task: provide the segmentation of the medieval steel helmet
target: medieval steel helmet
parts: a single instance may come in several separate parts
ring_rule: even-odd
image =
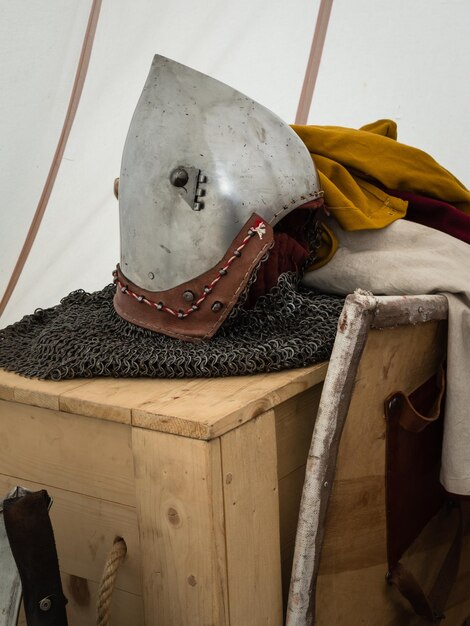
[[[114,305],[118,314],[134,324],[182,339],[206,339],[214,334],[230,312],[248,283],[252,273],[273,244],[272,227],[292,210],[322,198],[318,178],[309,151],[293,130],[272,112],[236,90],[199,72],[156,54],[131,123],[124,149],[119,185],[119,200],[121,243],[121,262],[114,275],[117,287]]]

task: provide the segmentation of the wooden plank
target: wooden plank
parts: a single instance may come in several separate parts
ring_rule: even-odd
[[[286,607],[295,545],[295,538],[307,457],[323,386],[320,382],[319,384],[277,406],[274,410],[276,431],[278,479],[279,483],[280,536],[281,552],[281,567],[283,602]]]
[[[61,568],[76,575],[96,582],[100,581],[106,559],[116,537],[124,537],[128,549],[125,561],[120,569],[116,584],[117,588],[141,595],[142,590],[140,576],[140,549],[136,510],[130,507],[105,501],[18,478],[0,474],[0,492],[5,493],[18,484],[34,491],[46,489],[54,501],[50,513]]]
[[[377,328],[395,327],[399,325],[413,325],[425,323],[434,320],[446,320],[448,316],[448,303],[447,298],[443,295],[432,294],[434,295],[424,295],[414,296],[410,295],[394,296],[382,296],[377,299],[377,305],[372,322],[372,327]]]
[[[207,440],[214,438],[322,381],[326,374],[327,362],[304,368],[273,373],[215,379],[187,379],[179,380],[157,379],[122,379],[104,378],[55,382],[28,379],[0,369],[0,398],[106,420],[131,423],[137,426]]]
[[[327,528],[322,549],[321,574],[334,573],[379,563],[383,563],[384,557],[385,501],[384,476],[376,476],[346,481],[335,481],[330,501],[326,524]],[[289,587],[298,515],[305,472],[305,464],[279,481],[280,527],[283,591],[284,599]]]
[[[407,608],[404,600],[389,587],[385,580],[386,567],[384,563],[365,569],[332,574],[318,577],[317,588],[317,606],[315,626],[362,626],[366,624],[386,626],[409,626],[413,625],[411,612]]]
[[[19,614],[17,626],[27,626],[26,620],[24,612],[23,605],[21,605]]]
[[[0,456],[0,473],[66,490],[73,491],[110,501],[135,506],[135,498],[130,426],[95,420],[81,416],[0,400],[0,439],[2,443],[2,452]]]
[[[422,626],[423,621],[413,613],[409,604],[396,589],[384,582],[388,564],[384,560],[382,563],[365,567],[319,576],[317,590],[317,614],[315,624],[319,626],[362,626],[366,624],[378,624],[386,626]],[[414,574],[425,590],[429,592],[439,567],[442,563],[455,531],[455,525],[448,523],[447,514],[442,513],[433,518],[413,547],[404,556],[402,560],[408,569]],[[450,626],[461,626],[464,620],[470,613],[470,597],[468,593],[468,585],[470,578],[470,536],[466,534],[458,581],[453,590],[445,612],[447,618],[443,621]]]
[[[9,400],[46,408],[59,410],[59,396],[67,391],[81,387],[89,382],[85,379],[77,379],[60,381],[56,381],[33,379],[24,377],[12,372],[5,371],[0,369],[0,399]]]
[[[362,358],[357,372],[355,386],[341,441],[336,470],[336,479],[343,480],[369,476],[385,475],[385,424],[383,404],[388,395],[399,390],[408,393],[417,388],[436,372],[445,354],[445,322],[431,322],[417,326],[404,326],[382,330],[371,330],[369,334]]]
[[[278,465],[278,479],[280,480],[298,468],[304,466],[307,458],[314,425],[322,391],[323,384],[321,383],[293,397],[274,408],[275,418]]]
[[[200,379],[186,381],[180,388],[175,384],[168,395],[158,393],[153,399],[147,400],[132,410],[132,424],[140,427],[178,434],[185,436],[209,440],[222,435],[322,381],[326,375],[327,363],[322,363],[310,367],[273,373],[242,377],[230,377],[213,380]]]
[[[370,476],[349,480],[339,480],[334,482],[326,523],[327,530],[325,534],[322,552],[320,575],[340,572],[355,569],[359,569],[384,562],[386,546],[385,539],[386,512],[385,501],[385,480],[383,476]]]
[[[304,465],[298,468],[280,479],[279,484],[280,533],[281,555],[281,569],[283,601],[285,607],[287,602],[295,545],[295,541],[299,510],[305,474],[305,462]]]
[[[14,401],[15,387],[15,382],[21,378],[19,375],[0,369],[0,399],[10,401]]]
[[[146,625],[163,624],[167,626],[205,626],[209,624],[228,625],[227,580],[225,553],[220,444],[218,440],[209,443],[143,429],[133,428],[133,437],[137,501],[142,558],[142,572]]]
[[[445,322],[431,322],[416,326],[405,326],[370,331],[357,372],[355,384],[339,448],[335,479],[326,520],[316,598],[317,602],[316,623],[322,625],[376,623],[399,626],[415,624],[405,603],[385,585],[384,578],[386,572],[385,437],[384,401],[390,394],[399,390],[409,393],[418,387],[437,371],[445,352]],[[445,533],[436,532],[432,539],[434,543],[418,548],[423,555],[412,564],[419,581],[426,581],[426,574],[437,571],[432,568],[432,553],[439,552]]]
[[[281,546],[281,554],[284,559],[286,555],[285,552],[287,546],[291,547],[295,539],[300,502],[305,475],[305,464],[282,478],[279,483],[280,532]]]
[[[62,571],[62,582],[65,594],[69,600],[67,607],[68,626],[91,626],[97,622],[97,613],[96,608],[98,592],[98,585],[95,581],[78,580],[72,575]],[[113,590],[110,610],[110,625],[115,626],[151,626],[151,624],[145,625],[143,611],[143,597],[118,589]]]
[[[61,411],[75,413],[101,419],[131,424],[132,408],[159,393],[174,391],[175,387],[175,381],[143,378],[125,379],[97,378],[90,381],[86,387],[77,388],[61,394],[59,401]]]
[[[281,585],[278,490],[275,421],[274,411],[268,411],[257,418],[224,435],[221,440],[225,511],[230,622],[234,626],[245,624],[267,624],[279,626],[283,623]]]

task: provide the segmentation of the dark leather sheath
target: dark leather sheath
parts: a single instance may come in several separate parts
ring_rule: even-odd
[[[12,553],[22,581],[24,609],[28,626],[68,626],[65,606],[67,602],[62,589],[57,553],[51,524],[48,512],[50,499],[45,489],[19,497],[5,499],[4,504],[4,522]]]

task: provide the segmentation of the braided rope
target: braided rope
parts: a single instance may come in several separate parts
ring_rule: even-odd
[[[123,538],[116,538],[108,556],[100,583],[98,592],[97,611],[97,626],[108,626],[110,618],[110,609],[111,601],[118,570],[126,555],[127,551],[127,547]]]

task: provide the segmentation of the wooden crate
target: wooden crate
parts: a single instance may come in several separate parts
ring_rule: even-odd
[[[111,612],[113,626],[282,625],[282,578],[287,592],[305,464],[327,363],[307,368],[273,374],[211,380],[125,380],[101,379],[54,382],[29,380],[8,372],[0,372],[0,436],[3,444],[0,459],[0,492],[5,493],[16,483],[34,489],[46,488],[55,500],[51,512],[68,607],[69,626],[88,626],[94,623],[96,594],[106,556],[116,536],[124,537],[129,550],[118,576]]]
[[[416,626],[419,622],[395,590],[386,585],[385,470],[385,429],[383,401],[393,391],[412,392],[437,370],[445,350],[445,321],[427,321],[427,308],[407,300],[409,310],[397,327],[380,303],[380,328],[368,328],[360,361],[343,372],[335,369],[334,359],[344,356],[335,345],[331,363],[275,374],[213,380],[76,380],[57,383],[27,379],[0,371],[0,435],[3,443],[0,458],[0,488],[5,492],[16,483],[35,489],[45,487],[55,499],[51,514],[55,530],[71,626],[93,624],[96,592],[107,553],[116,535],[125,538],[129,553],[119,574],[112,607],[112,626],[254,626],[283,624],[293,557],[298,514],[307,458],[320,402],[315,438],[320,439],[322,414],[328,425],[334,413],[344,412],[344,425],[337,458],[334,444],[325,449],[327,464],[321,486],[325,493],[319,504],[321,527],[319,547],[315,554],[316,622],[319,626]],[[438,517],[404,559],[418,576],[431,572],[437,556],[445,551],[449,528],[447,522]],[[446,626],[459,626],[470,610],[467,582],[470,572],[470,553],[467,545],[459,578],[447,610]],[[342,316],[339,335],[353,322]],[[442,301],[438,319],[446,316]],[[322,459],[309,460],[321,468]]]

